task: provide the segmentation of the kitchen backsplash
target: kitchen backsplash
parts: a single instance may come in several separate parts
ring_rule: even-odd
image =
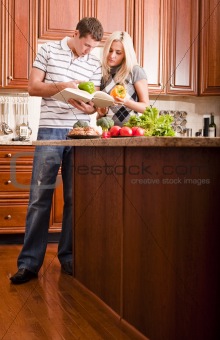
[[[220,96],[205,97],[173,96],[162,96],[158,97],[150,96],[150,104],[155,107],[157,107],[160,111],[179,112],[185,112],[186,116],[185,128],[192,128],[192,136],[195,136],[196,132],[203,128],[203,124],[204,118],[213,113],[215,117],[215,121],[217,128],[217,136],[220,137]],[[36,140],[38,126],[40,107],[41,98],[37,97],[31,97],[26,94],[12,96],[12,94],[9,95],[0,93],[0,104],[7,96],[7,109],[5,106],[1,106],[0,119],[0,127],[4,121],[12,131],[12,133],[7,134],[0,132],[0,139],[11,139],[17,136],[18,132],[17,126],[19,125],[28,123],[31,140]],[[92,117],[92,124],[95,124],[95,119],[96,113]],[[20,105],[22,102],[26,102],[27,106]],[[182,136],[177,131],[177,136]]]
[[[215,117],[215,121],[217,128],[217,137],[220,137],[220,96],[199,97],[187,96],[160,96],[159,100],[157,97],[150,96],[150,104],[156,107],[160,110],[173,111],[183,111],[187,112],[186,121],[187,119],[186,128],[192,128],[192,136],[194,137],[196,132],[203,128],[204,122],[204,117],[210,116],[211,113],[213,113]]]

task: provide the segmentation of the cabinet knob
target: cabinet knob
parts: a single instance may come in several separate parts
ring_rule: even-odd
[[[13,80],[13,77],[11,76],[6,77],[10,80]]]
[[[13,217],[11,215],[7,215],[5,218],[8,220],[9,220]]]
[[[9,184],[11,184],[11,180],[9,180],[4,183],[8,185]]]
[[[5,155],[7,156],[5,157],[11,158],[13,156],[11,155],[13,154],[9,153]]]

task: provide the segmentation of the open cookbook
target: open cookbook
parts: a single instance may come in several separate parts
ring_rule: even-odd
[[[93,101],[95,106],[100,107],[107,107],[113,105],[114,101],[113,97],[104,92],[100,91],[97,91],[91,94],[86,91],[78,89],[68,88],[67,88],[52,96],[54,99],[67,103],[69,99],[72,99],[85,102],[86,103],[90,101]]]

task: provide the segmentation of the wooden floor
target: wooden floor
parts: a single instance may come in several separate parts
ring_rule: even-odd
[[[98,303],[95,298],[91,297],[71,276],[61,273],[59,263],[56,252],[57,248],[57,244],[49,244],[47,250],[46,256],[38,278],[21,285],[13,285],[9,279],[17,270],[16,263],[21,245],[0,245],[0,339],[9,340],[20,340],[49,339],[58,340],[63,339],[67,340],[78,339],[143,339],[143,337],[137,335],[120,323],[118,318],[113,315],[103,306]]]

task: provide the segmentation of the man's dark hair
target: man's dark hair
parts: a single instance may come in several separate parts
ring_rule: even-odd
[[[79,36],[80,38],[85,37],[88,35],[91,35],[92,39],[93,39],[97,41],[101,41],[104,33],[102,25],[99,20],[94,17],[85,17],[79,21],[76,27],[77,30],[79,30]]]

